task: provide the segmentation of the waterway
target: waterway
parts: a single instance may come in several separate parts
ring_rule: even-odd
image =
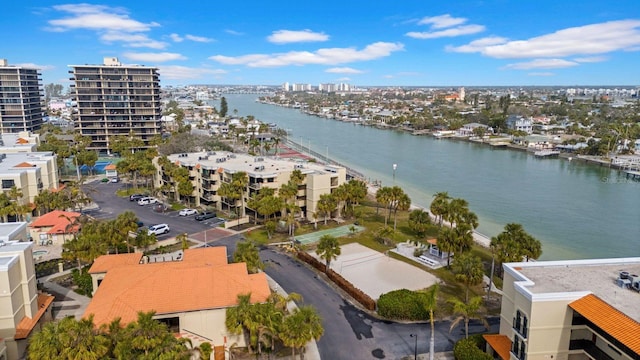
[[[542,259],[551,260],[588,258],[640,256],[640,182],[628,180],[620,172],[605,167],[562,159],[538,159],[529,153],[506,149],[494,149],[485,145],[453,140],[438,140],[428,136],[414,136],[404,132],[378,129],[307,115],[298,110],[257,103],[257,95],[225,95],[230,111],[236,109],[239,116],[252,115],[264,122],[274,123],[291,132],[292,139],[353,168],[364,174],[368,179],[381,181],[383,186],[398,185],[408,193],[414,205],[428,207],[435,192],[446,191],[450,196],[466,199],[479,218],[479,232],[490,237],[499,234],[507,223],[521,223],[527,231],[543,243]]]

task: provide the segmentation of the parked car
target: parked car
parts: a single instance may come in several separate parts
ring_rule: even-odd
[[[119,182],[119,178],[117,177],[112,177],[110,181],[113,183],[117,183]]]
[[[141,194],[137,193],[139,194],[133,194],[129,196],[129,200],[132,201],[137,201],[145,197],[147,197],[147,195]]]
[[[200,221],[206,220],[209,219],[217,217],[215,212],[211,212],[205,211],[206,212],[202,212],[195,216],[195,220]]]
[[[143,205],[153,204],[158,202],[159,201],[155,198],[151,197],[144,197],[140,199],[139,199],[137,203],[142,206]]]
[[[187,208],[179,211],[179,216],[188,216],[192,215],[197,214],[198,211],[195,209],[191,209]]]
[[[169,233],[170,229],[168,225],[169,224],[158,224],[149,227],[148,232],[149,235],[153,234],[158,235]]]

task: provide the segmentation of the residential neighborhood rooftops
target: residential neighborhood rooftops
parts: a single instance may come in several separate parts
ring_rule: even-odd
[[[618,259],[601,259],[560,261],[530,262],[505,264],[505,269],[509,268],[514,272],[520,273],[524,280],[520,282],[521,286],[533,294],[532,295],[564,294],[569,295],[575,293],[577,299],[591,293],[603,301],[635,321],[636,323],[640,322],[640,292],[620,287],[616,282],[621,272],[626,272],[633,275],[640,274],[640,258],[620,258]],[[525,280],[530,280],[530,284]]]
[[[229,307],[235,305],[239,294],[251,294],[251,302],[264,302],[271,293],[264,273],[248,274],[246,264],[242,263],[227,264],[226,247],[213,247],[213,248],[187,249],[180,261],[174,261],[154,263],[130,264],[135,258],[132,254],[106,255],[99,258],[89,272],[96,273],[96,264],[104,269],[109,268],[91,302],[85,312],[85,317],[94,314],[94,322],[99,325],[108,323],[117,317],[125,324],[136,320],[138,311],[155,311],[158,315]],[[104,257],[122,257],[122,265],[107,262]]]

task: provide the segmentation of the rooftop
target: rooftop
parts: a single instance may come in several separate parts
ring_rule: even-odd
[[[137,319],[137,312],[154,310],[158,314],[170,314],[180,312],[205,310],[229,307],[237,304],[237,295],[251,293],[251,302],[264,302],[271,293],[264,273],[248,274],[246,264],[242,263],[227,264],[226,247],[215,247],[211,248],[186,249],[182,261],[175,261],[152,263],[135,263],[136,258],[133,254],[107,255],[98,258],[89,272],[95,273],[97,265],[104,269],[108,268],[106,275],[85,312],[85,317],[93,313],[96,326],[106,324],[118,316],[126,324]],[[107,264],[109,257],[120,258]],[[119,260],[122,264],[116,265]]]
[[[49,234],[57,234],[74,233],[78,231],[79,227],[78,225],[68,226],[75,219],[82,215],[76,212],[70,212],[58,210],[55,210],[39,217],[31,223],[30,227],[34,228],[45,227],[52,227],[46,232]]]
[[[0,160],[0,172],[5,172],[15,171],[19,172],[31,169],[36,169],[35,165],[36,165],[56,156],[51,152],[33,152],[29,153],[11,153],[3,154],[6,156]],[[33,167],[26,167],[25,163],[31,164]]]
[[[9,222],[7,223],[0,223],[0,241],[8,241],[17,239],[21,233],[25,231],[27,224],[26,222]]]
[[[199,164],[203,168],[211,170],[217,170],[222,169],[226,172],[231,173],[242,171],[253,177],[264,178],[275,177],[278,173],[285,172],[291,172],[298,169],[304,174],[325,174],[337,172],[341,167],[308,162],[304,162],[280,158],[261,156],[254,156],[221,151],[214,152],[203,152],[195,153],[173,154],[168,157],[170,161],[179,163],[189,166],[195,166]]]
[[[524,283],[524,287],[534,295],[548,294],[569,295],[575,293],[576,299],[582,297],[588,293],[592,293],[619,311],[637,322],[640,322],[640,293],[619,287],[616,282],[621,271],[626,271],[633,275],[640,274],[640,258],[622,258],[618,259],[602,259],[516,263],[506,264],[534,283],[529,285]]]

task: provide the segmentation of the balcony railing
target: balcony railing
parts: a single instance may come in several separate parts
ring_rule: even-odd
[[[597,347],[593,342],[588,340],[581,339],[579,340],[570,340],[569,350],[582,350],[590,356],[595,359],[610,360],[614,359]]]

